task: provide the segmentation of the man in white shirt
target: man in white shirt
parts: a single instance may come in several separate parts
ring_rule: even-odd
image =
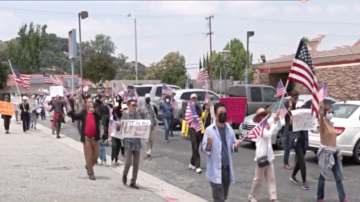
[[[265,124],[263,131],[262,137],[258,137],[256,141],[256,153],[255,158],[256,164],[254,182],[253,180],[252,188],[248,197],[249,202],[257,202],[256,197],[258,197],[260,193],[262,183],[264,179],[266,180],[271,202],[278,202],[277,198],[275,177],[273,164],[274,156],[271,139],[272,135],[277,133],[281,128],[281,124],[279,118],[279,110],[274,117],[274,122],[269,122]],[[262,108],[259,108],[253,121],[256,123],[259,123],[271,113],[270,111],[266,111]],[[267,165],[263,166],[259,160],[260,158],[264,159],[264,158],[268,161]]]

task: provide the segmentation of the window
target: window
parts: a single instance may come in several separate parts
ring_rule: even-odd
[[[142,97],[146,95],[144,94],[150,93],[152,88],[153,87],[136,87],[136,91],[139,97]]]
[[[176,86],[171,86],[172,89],[177,90],[182,89]]]
[[[331,106],[333,111],[334,117],[339,118],[348,118],[357,110],[359,106],[358,105],[342,104],[335,104]]]
[[[324,104],[327,105],[331,105],[335,103],[335,101],[329,99],[325,99]]]
[[[264,97],[265,102],[276,102],[277,100],[277,98],[273,96],[276,94],[276,90],[272,88],[265,87],[264,89],[263,87]]]
[[[212,92],[208,92],[209,95],[212,101],[218,101],[219,99],[219,97],[213,93]]]
[[[192,92],[195,93],[197,96],[197,100],[200,101],[205,101],[205,92]]]
[[[312,99],[308,100],[304,105],[304,108],[309,109],[311,108]]]
[[[189,99],[190,101],[190,97],[191,93],[190,92],[186,92],[182,94],[180,98],[180,99],[188,101]]]
[[[261,88],[259,87],[252,87],[250,88],[251,94],[251,101],[254,102],[262,102],[262,97]]]
[[[182,94],[180,98],[180,99],[188,101],[190,100],[191,93],[192,95],[193,93],[197,95],[197,100],[200,101],[204,101],[205,99],[205,92],[186,92]]]
[[[157,87],[155,94],[155,96],[160,97],[162,96],[162,87]]]

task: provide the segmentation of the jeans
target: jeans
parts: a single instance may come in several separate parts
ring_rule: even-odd
[[[304,148],[305,148],[304,144],[305,140],[304,134],[300,134],[298,138],[297,139],[295,150],[296,156],[296,161],[292,175],[292,177],[295,177],[300,170],[301,173],[301,177],[304,184],[306,181],[306,167],[305,156],[306,152]]]
[[[99,148],[99,159],[102,161],[106,163],[106,149],[105,148],[101,148],[100,150]]]
[[[222,174],[221,176],[222,180],[222,182],[221,184],[217,184],[210,182],[211,187],[212,191],[213,201],[216,202],[225,202],[227,198],[229,190],[230,184],[230,173],[229,166],[222,166],[221,170]]]
[[[342,176],[340,168],[340,166],[337,162],[337,154],[334,154],[335,165],[333,166],[332,171],[334,175],[335,180],[340,202],[343,202],[346,198],[345,192],[344,189],[342,182]],[[317,199],[324,199],[324,198],[325,178],[320,174],[318,181],[318,188],[317,195]]]
[[[201,159],[199,151],[199,147],[202,141],[202,139],[203,135],[199,132],[196,132],[194,128],[189,128],[190,139],[191,141],[192,154],[190,162],[190,164],[196,168],[200,168],[200,163]]]
[[[289,161],[290,151],[293,147],[292,144],[292,132],[289,130],[290,126],[291,125],[285,125],[284,132],[284,145],[283,143],[284,147],[284,165],[289,165]]]
[[[170,125],[171,118],[164,118],[163,120],[164,124],[165,136],[165,140],[169,140]]]

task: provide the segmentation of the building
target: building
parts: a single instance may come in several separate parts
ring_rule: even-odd
[[[326,35],[319,35],[319,36],[311,40],[308,45],[312,59],[319,87],[321,87],[323,83],[327,83],[329,96],[333,97],[339,100],[351,100],[360,99],[360,88],[359,84],[360,70],[360,40],[351,46],[336,47],[331,50],[317,51],[317,48]],[[287,55],[261,63],[252,66],[257,70],[254,74],[254,84],[267,84],[276,87],[280,78],[285,85],[295,54]],[[306,88],[300,84],[296,84],[296,89],[298,89],[301,94],[309,94]]]

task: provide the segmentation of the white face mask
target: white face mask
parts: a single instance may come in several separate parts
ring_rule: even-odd
[[[333,113],[327,113],[326,116],[327,119],[330,120],[333,118]]]
[[[167,102],[170,102],[170,100],[168,99],[164,100]]]

